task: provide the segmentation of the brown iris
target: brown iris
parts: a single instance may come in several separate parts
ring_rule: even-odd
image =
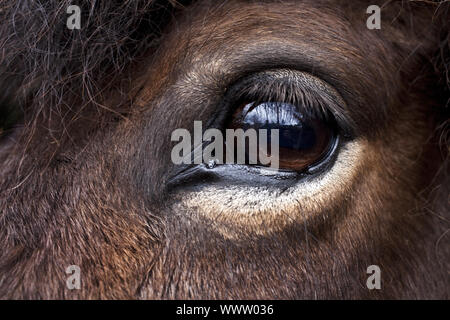
[[[333,142],[335,137],[333,128],[323,121],[310,116],[306,116],[299,112],[296,106],[288,103],[274,102],[265,102],[256,105],[252,103],[245,104],[234,113],[231,123],[228,127],[234,129],[240,128],[244,130],[252,128],[258,131],[260,129],[267,129],[267,136],[269,141],[265,144],[258,143],[258,152],[270,156],[271,152],[270,148],[272,135],[270,129],[278,129],[279,135],[279,168],[289,170],[298,171],[302,171],[313,165],[317,164],[329,151]],[[267,148],[263,149],[264,144]]]

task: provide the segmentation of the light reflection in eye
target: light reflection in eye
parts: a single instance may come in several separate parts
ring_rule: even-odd
[[[274,102],[264,102],[255,107],[253,103],[250,103],[245,106],[242,112],[244,116],[244,123],[250,125],[260,125],[262,119],[266,119],[266,124],[277,124],[280,126],[297,126],[302,124],[301,119],[305,118],[301,113],[297,112],[296,107],[293,105],[288,103]]]
[[[257,130],[260,129],[267,129],[269,142],[270,146],[270,129],[279,129],[280,164],[280,168],[301,171],[320,160],[328,151],[335,137],[333,129],[323,121],[306,116],[299,112],[297,107],[293,104],[281,102],[264,102],[257,105],[250,103],[246,104],[235,112],[232,123],[232,128],[241,128],[245,130],[252,128]],[[269,155],[271,150],[259,150]]]

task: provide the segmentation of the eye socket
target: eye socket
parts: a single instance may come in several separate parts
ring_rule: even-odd
[[[211,116],[203,139],[186,157],[188,163],[174,169],[168,184],[168,188],[178,188],[186,183],[196,187],[209,183],[227,186],[231,184],[262,184],[267,187],[285,189],[301,181],[306,181],[324,173],[333,166],[342,146],[355,137],[355,123],[348,113],[346,103],[337,90],[325,81],[307,72],[288,69],[272,69],[248,75],[230,84],[218,104],[217,112]],[[276,151],[272,157],[272,149]],[[188,162],[193,159],[193,164]]]
[[[244,130],[253,129],[257,130],[262,129],[267,129],[267,144],[257,143],[258,153],[267,156],[271,156],[271,129],[278,129],[279,134],[278,139],[279,151],[278,149],[279,168],[284,170],[297,171],[301,172],[316,164],[329,153],[336,139],[336,133],[333,126],[320,119],[309,114],[304,114],[300,112],[298,107],[290,103],[280,102],[267,102],[257,103],[243,103],[234,113],[230,125],[232,129],[242,129]],[[246,145],[246,159],[248,159],[248,145]],[[232,143],[235,149],[236,144]],[[258,165],[264,165],[259,162]]]

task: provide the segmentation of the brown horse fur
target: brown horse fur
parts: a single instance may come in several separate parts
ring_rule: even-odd
[[[449,239],[448,120],[449,2],[413,1],[381,1],[381,30],[366,29],[367,7],[378,1],[237,1],[119,1],[79,2],[82,10],[81,30],[66,29],[67,7],[72,1],[49,0],[44,2],[2,1],[0,5],[0,104],[2,112],[22,112],[21,122],[0,140],[0,298],[110,299],[199,298],[449,298]],[[247,211],[262,219],[251,220],[234,207],[221,205],[229,189],[193,194],[167,191],[168,174],[174,166],[170,160],[170,133],[177,128],[189,128],[195,120],[209,121],[230,84],[247,74],[277,68],[301,70],[319,76],[337,89],[347,103],[348,117],[353,120],[358,156],[348,158],[344,169],[336,171],[320,193],[298,200],[293,192],[285,202],[259,203],[258,212]],[[375,264],[381,268],[382,289],[368,291],[366,267]],[[77,264],[81,270],[81,290],[68,290],[66,267]],[[258,188],[236,200],[258,199]]]

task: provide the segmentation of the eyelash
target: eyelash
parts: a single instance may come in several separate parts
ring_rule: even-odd
[[[336,117],[337,113],[331,110],[342,109],[338,102],[325,96],[318,91],[303,87],[293,79],[287,76],[277,78],[266,71],[266,72],[248,76],[239,80],[233,85],[228,90],[225,95],[214,124],[218,127],[223,127],[231,118],[235,109],[239,106],[245,103],[253,103],[254,107],[263,102],[279,102],[288,103],[296,106],[298,112],[302,114],[307,119],[313,119],[324,121],[328,125],[334,127],[340,135],[346,138],[353,138],[353,132],[351,125],[351,121],[344,118],[342,116]],[[294,74],[298,71],[280,71],[276,70],[272,72],[286,72]]]
[[[201,166],[193,165],[183,167],[174,171],[168,184],[169,188],[176,187],[185,181],[189,183],[195,183],[196,177],[205,183],[205,174],[215,177],[221,177],[220,181],[228,183],[247,183],[252,185],[256,183],[269,184],[278,188],[287,188],[300,182],[312,179],[328,170],[333,164],[339,152],[337,150],[348,141],[346,137],[350,137],[350,123],[345,116],[345,103],[338,93],[329,85],[310,75],[304,77],[303,82],[297,79],[305,73],[291,70],[284,71],[275,70],[275,76],[268,71],[258,73],[242,78],[229,86],[225,93],[220,99],[215,107],[216,112],[210,115],[210,121],[202,128],[207,129],[218,129],[223,132],[228,129],[227,125],[232,124],[233,117],[240,107],[249,103],[257,104],[263,102],[282,102],[296,107],[298,112],[303,114],[301,119],[321,121],[333,131],[334,138],[329,147],[328,153],[324,155],[320,162],[314,163],[302,170],[281,169],[275,172],[262,172],[260,167],[251,165],[239,166],[219,166],[212,171]],[[280,73],[287,75],[279,78]]]

